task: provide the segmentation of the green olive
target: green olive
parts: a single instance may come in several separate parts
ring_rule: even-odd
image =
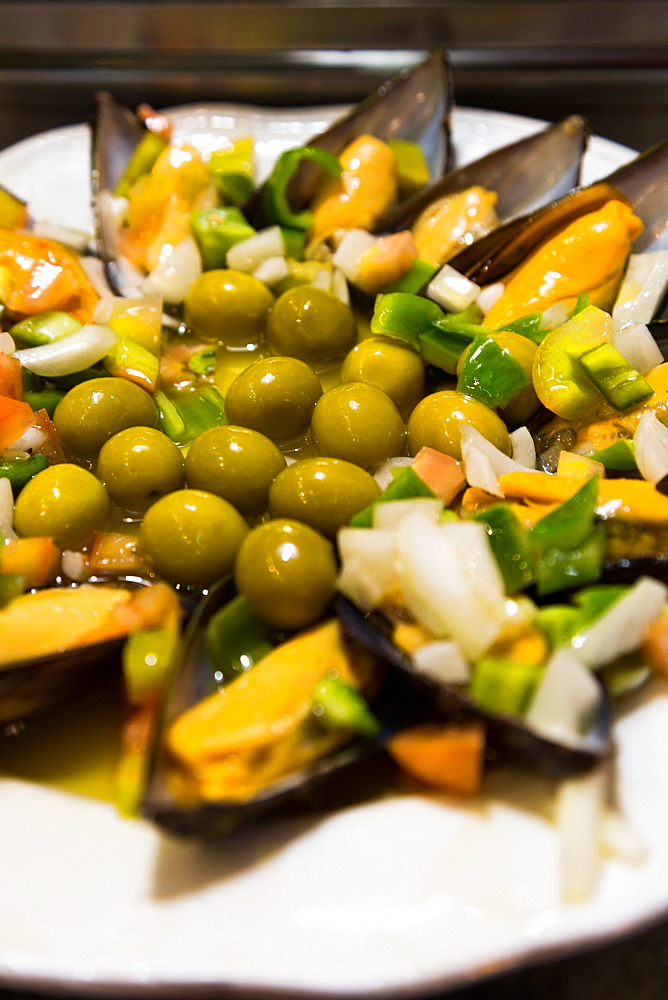
[[[190,487],[210,491],[231,503],[244,515],[256,516],[266,512],[270,485],[273,479],[286,467],[285,458],[274,443],[266,436],[254,430],[244,427],[229,425],[212,428],[199,435],[190,446],[185,462],[187,483]]]
[[[377,500],[381,493],[381,489],[372,476],[361,467],[340,459],[323,457],[319,458],[305,458],[290,465],[275,478],[269,493],[269,512],[271,516],[293,518],[307,524],[333,539],[338,529],[348,524],[354,515]]]
[[[314,408],[311,426],[313,444],[318,454],[343,459],[367,469],[373,469],[389,458],[405,454],[406,433],[404,424],[395,405],[387,394],[373,386],[357,382],[350,382],[333,388],[324,393]]]
[[[263,342],[268,315],[274,302],[274,297],[264,283],[251,275],[232,269],[214,269],[205,272],[192,283],[184,302],[184,316],[186,324],[203,340],[235,348],[242,348]]]
[[[94,458],[104,443],[115,434],[124,429],[135,426],[155,427],[158,419],[155,403],[145,390],[124,378],[104,377],[85,381],[70,389],[57,406],[54,414],[53,421],[63,446],[68,453],[77,458]]]
[[[409,451],[414,455],[424,446],[430,447],[461,460],[460,426],[467,423],[508,456],[511,450],[510,436],[504,423],[494,411],[478,400],[453,390],[443,390],[425,397],[415,408],[408,422]]]
[[[309,425],[314,406],[323,392],[319,378],[305,362],[289,357],[272,357],[255,361],[237,376],[229,387],[225,399],[225,407],[228,420],[233,424],[245,426],[264,434],[274,441],[288,441],[305,433]]]
[[[500,409],[500,413],[505,422],[513,426],[519,426],[525,424],[538,409],[540,403],[533,387],[533,365],[536,352],[536,344],[527,338],[511,331],[491,331],[489,335],[501,348],[506,353],[511,355],[520,365],[529,379],[529,384],[506,406]],[[472,348],[470,346],[461,356],[457,366],[458,375],[464,363]]]
[[[277,299],[268,322],[267,337],[271,349],[277,354],[297,358],[311,364],[321,364],[342,356],[353,346],[356,338],[356,327],[352,310],[336,296],[329,292],[311,285],[301,285],[286,291]]]
[[[136,513],[142,512],[159,497],[183,487],[185,482],[183,457],[178,447],[162,432],[150,427],[131,427],[117,433],[102,446],[98,459],[97,476],[104,484],[113,500],[128,511]]]
[[[424,394],[425,380],[424,365],[419,355],[409,344],[389,337],[373,336],[360,341],[349,353],[344,360],[341,371],[341,382],[359,381],[373,385],[387,393],[393,401],[402,416],[407,417]]]
[[[251,530],[240,547],[236,562],[236,585],[259,616],[270,625],[280,629],[297,629],[310,625],[324,614],[334,595],[337,575],[337,566],[332,544],[311,527],[289,518],[269,521]]]
[[[189,585],[208,586],[232,571],[237,551],[249,528],[237,510],[222,498],[200,490],[184,489],[168,494],[154,503],[145,514],[140,527],[141,551],[151,568],[160,576],[171,582]]]
[[[104,530],[110,515],[111,503],[105,487],[92,473],[76,465],[61,463],[49,467],[40,472],[25,485],[16,500],[14,517],[16,531],[21,536],[51,536],[61,549],[82,549],[95,530]]]

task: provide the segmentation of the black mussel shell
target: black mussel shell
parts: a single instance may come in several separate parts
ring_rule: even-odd
[[[438,683],[415,670],[410,657],[392,642],[390,622],[379,612],[362,613],[348,598],[338,595],[337,600],[337,611],[347,634],[385,660],[392,669],[410,679],[413,686],[427,702],[434,713],[442,719],[452,721],[474,720],[483,722],[486,728],[488,753],[501,761],[528,765],[550,777],[562,778],[589,770],[613,753],[609,702],[603,690],[601,713],[592,731],[580,747],[566,746],[538,735],[515,717],[491,714],[473,701],[463,687]]]
[[[478,184],[497,194],[497,213],[502,222],[516,215],[532,212],[562,196],[576,187],[579,182],[582,157],[585,151],[590,133],[589,125],[581,116],[573,115],[534,134],[498,149],[477,160],[449,172],[439,180],[418,192],[389,213],[377,226],[378,231],[395,231],[411,227],[422,212],[437,199]]]
[[[627,197],[634,208],[634,212],[643,221],[644,229],[634,244],[634,252],[647,252],[659,249],[668,249],[668,139],[641,153],[638,157],[618,169],[606,178],[609,183]]]
[[[241,825],[295,802],[304,801],[315,791],[321,793],[341,782],[342,778],[379,752],[389,736],[418,715],[421,709],[420,699],[411,691],[404,677],[392,677],[373,704],[373,713],[381,721],[382,731],[373,738],[361,738],[304,769],[278,780],[248,801],[241,803],[216,802],[197,804],[189,808],[176,801],[170,789],[169,775],[170,763],[164,749],[164,734],[172,722],[184,711],[216,690],[215,670],[206,648],[205,631],[210,617],[236,594],[232,582],[228,580],[216,585],[199,605],[186,630],[179,664],[163,703],[160,722],[154,734],[148,778],[141,808],[142,815],[173,833],[210,839],[228,834]]]

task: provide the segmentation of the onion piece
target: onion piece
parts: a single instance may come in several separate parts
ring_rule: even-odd
[[[5,457],[10,458],[19,455],[33,454],[41,448],[46,439],[46,434],[42,428],[38,426],[29,426],[27,430],[6,449],[4,453]]]
[[[0,353],[13,354],[17,348],[11,335],[7,332],[0,332]]]
[[[631,324],[645,324],[650,322],[668,287],[668,250],[658,250],[642,254],[632,254],[629,259],[625,275],[612,311],[613,326],[615,330],[620,330]]]
[[[580,745],[600,707],[602,695],[600,687],[590,670],[586,668],[573,652],[563,647],[552,655],[524,716],[525,723],[533,730],[543,736],[569,746],[576,747]]]
[[[640,577],[622,597],[612,603],[608,609],[589,628],[575,636],[571,642],[571,647],[582,663],[591,668],[597,668],[639,647],[643,642],[647,628],[664,612],[668,595],[668,588],[659,581],[649,577]]]
[[[633,439],[635,460],[644,479],[656,485],[661,480],[668,474],[668,428],[659,419],[654,411],[646,410],[642,415],[638,423]]]
[[[527,426],[522,426],[512,431],[510,435],[512,448],[512,459],[527,469],[536,470],[536,449],[534,440]]]
[[[528,472],[527,466],[505,455],[472,426],[463,424],[460,430],[462,457],[464,472],[470,485],[484,489],[494,495],[502,498],[504,494],[498,482],[499,476],[513,472]]]
[[[385,595],[397,588],[397,575],[395,563],[395,533],[390,529],[374,529],[346,527],[339,530],[337,537],[337,543],[342,566],[337,583],[338,589],[352,600],[355,605],[365,611],[378,607]]]
[[[142,282],[140,295],[159,294],[166,303],[177,305],[184,300],[191,285],[202,273],[202,263],[200,253],[194,238],[187,237],[174,247],[170,255],[159,262],[156,266]]]
[[[13,528],[14,504],[13,492],[9,478],[5,477],[0,477],[0,535],[6,539],[15,539],[17,536]]]
[[[283,234],[279,226],[272,226],[255,233],[251,236],[232,245],[227,252],[226,259],[226,267],[249,273],[253,273],[263,262],[272,257],[285,257],[286,249]]]
[[[443,503],[439,498],[419,497],[400,500],[395,500],[379,503],[374,507],[373,522],[374,528],[395,528],[403,518],[415,510],[419,510],[424,514],[435,524],[439,521],[443,508]]]
[[[445,264],[429,283],[426,292],[427,296],[448,311],[456,313],[464,310],[479,299],[480,287],[448,264]]]
[[[339,268],[350,282],[355,283],[358,277],[358,263],[362,255],[375,244],[376,238],[367,231],[362,229],[351,229],[346,232],[332,259],[334,265]]]
[[[347,281],[344,272],[338,267],[334,267],[332,272],[331,291],[335,295],[347,306],[350,302],[350,295]]]
[[[104,358],[117,339],[116,334],[107,326],[87,324],[74,333],[49,344],[17,351],[13,354],[27,370],[42,376],[61,376],[75,373],[95,364]]]
[[[252,272],[253,276],[269,287],[271,287],[289,275],[289,267],[285,256],[272,256],[261,262],[259,266]]]
[[[374,475],[374,478],[383,492],[389,484],[393,481],[394,477],[392,473],[392,469],[399,469],[407,466],[411,464],[413,459],[407,456],[399,456],[388,459],[379,466]]]
[[[643,375],[647,374],[651,369],[663,362],[662,352],[647,326],[641,323],[627,325],[621,329],[613,332],[612,341],[614,347],[636,371]]]
[[[470,680],[470,667],[457,643],[449,640],[441,640],[427,643],[412,652],[411,659],[417,671],[437,682],[445,684],[468,684]]]
[[[485,316],[501,297],[505,290],[505,285],[501,282],[497,282],[481,289],[477,299],[477,304]]]
[[[556,814],[561,843],[562,879],[564,897],[571,902],[589,898],[595,887],[601,859],[600,848],[600,833],[607,792],[607,773],[602,769],[597,769],[583,776],[563,781],[558,790],[556,800]]]

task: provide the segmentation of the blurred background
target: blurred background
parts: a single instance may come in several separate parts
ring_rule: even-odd
[[[596,133],[642,149],[668,135],[668,0],[451,0],[177,0],[0,0],[0,148],[45,128],[88,119],[93,91],[103,87],[131,105],[145,100],[158,106],[201,100],[248,101],[265,105],[324,103],[356,100],[403,67],[420,59],[425,49],[444,47],[451,53],[457,102],[555,120],[575,111],[588,116]]]

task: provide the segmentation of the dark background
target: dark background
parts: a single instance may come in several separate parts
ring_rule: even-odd
[[[668,137],[668,0],[418,0],[410,4],[395,0],[325,0],[319,4],[308,0],[221,0],[217,2],[141,0],[110,2],[75,0],[0,0],[0,148],[43,129],[88,119],[93,91],[106,88],[130,105],[146,100],[158,107],[200,100],[246,101],[269,105],[328,103],[357,100],[400,69],[421,59],[426,48],[442,47],[450,50],[457,103],[557,120],[576,111],[588,117],[595,132],[641,150]],[[661,924],[583,955],[553,960],[534,968],[502,974],[448,994],[453,1000],[664,1000],[668,994],[668,924]],[[0,1000],[26,1000],[35,995],[0,988]]]

